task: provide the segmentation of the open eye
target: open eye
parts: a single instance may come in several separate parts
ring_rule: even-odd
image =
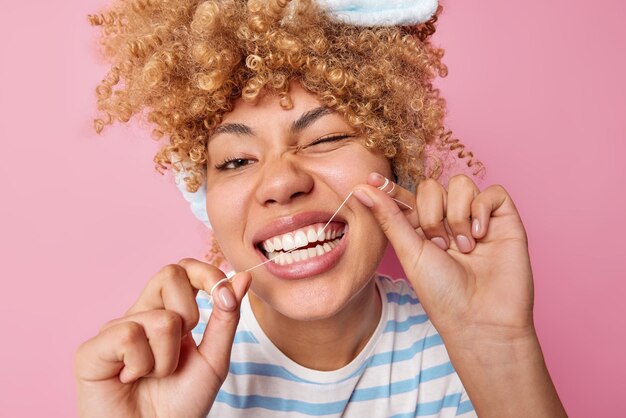
[[[215,166],[216,169],[221,171],[224,170],[235,170],[250,164],[254,162],[254,160],[245,158],[227,158]]]

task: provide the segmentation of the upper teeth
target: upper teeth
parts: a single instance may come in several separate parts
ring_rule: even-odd
[[[294,231],[265,240],[262,244],[265,251],[269,253],[280,250],[287,251],[307,246],[309,243],[320,242],[333,239],[339,235],[340,237],[343,232],[343,227],[338,230],[335,228],[330,228],[323,232],[323,224],[318,226],[311,226],[298,230]]]

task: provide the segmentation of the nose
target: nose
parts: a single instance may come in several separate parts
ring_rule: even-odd
[[[283,154],[267,160],[263,164],[261,176],[258,186],[255,192],[257,199],[262,205],[287,204],[309,193],[312,189],[314,184],[314,180],[310,173],[303,167],[293,155]]]

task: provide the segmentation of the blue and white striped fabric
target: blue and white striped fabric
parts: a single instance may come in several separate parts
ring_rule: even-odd
[[[278,350],[262,331],[253,314],[247,296],[242,303],[242,317],[235,337],[229,374],[216,399],[209,417],[250,417],[267,418],[296,417],[387,417],[399,418],[420,417],[476,417],[476,413],[452,365],[442,340],[432,325],[411,287],[405,280],[394,281],[384,276],[377,276],[376,281],[383,303],[381,320],[368,344],[351,363],[336,371],[318,371],[305,368],[292,361]],[[197,300],[202,320],[193,331],[194,340],[199,343],[212,307],[205,292],[200,292]]]

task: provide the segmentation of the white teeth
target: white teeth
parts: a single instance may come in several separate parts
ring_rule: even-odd
[[[268,252],[267,258],[273,260],[276,264],[283,265],[288,265],[295,262],[304,261],[314,257],[321,256],[328,252],[332,251],[338,244],[340,238],[331,241],[316,245],[315,247],[297,250],[289,252],[276,251],[274,252]]]
[[[321,225],[317,227],[310,227],[264,240],[261,246],[265,251],[269,259],[274,259],[274,262],[281,265],[289,264],[325,254],[335,248],[342,237],[344,228],[323,231],[323,227]],[[316,245],[312,248],[303,248],[310,244],[316,244],[319,240],[320,244]],[[286,257],[286,252],[290,252],[288,257]],[[292,251],[299,248],[301,250]]]
[[[284,251],[288,251],[292,249],[297,248],[296,247],[293,236],[290,234],[284,234],[282,240],[282,246]]]
[[[307,231],[306,237],[309,243],[310,242],[314,242],[317,240],[318,236],[314,229],[313,228],[309,228]]]
[[[295,237],[295,248],[297,248],[305,246],[308,244],[307,235],[302,231],[300,230],[296,232]]]

